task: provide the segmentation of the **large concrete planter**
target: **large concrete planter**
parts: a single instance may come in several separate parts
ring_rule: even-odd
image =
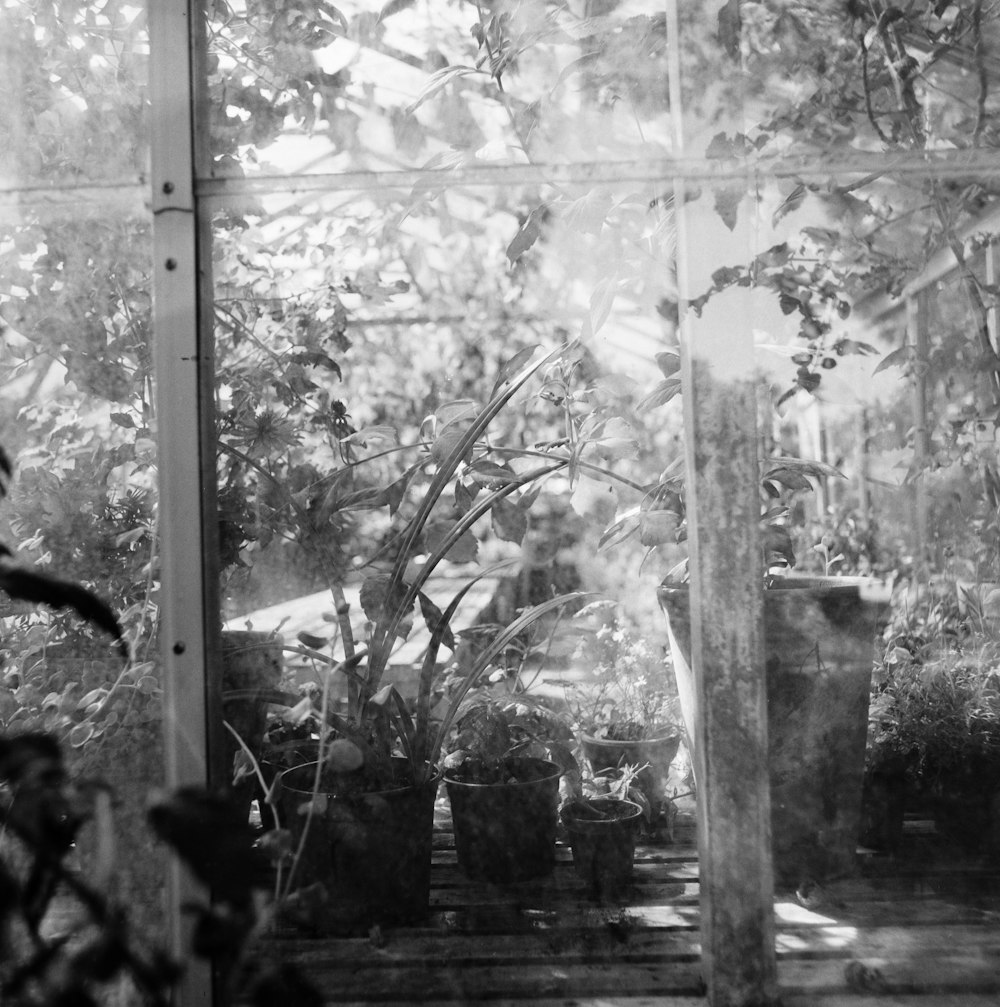
[[[772,815],[772,848],[776,879],[780,885],[849,874],[854,870],[860,825],[868,708],[876,633],[888,613],[889,592],[881,583],[860,578],[784,578],[764,593],[764,618],[769,762]],[[689,738],[694,741],[697,710],[695,681],[691,666],[690,604],[687,588],[659,588],[658,597],[665,612],[681,706]]]

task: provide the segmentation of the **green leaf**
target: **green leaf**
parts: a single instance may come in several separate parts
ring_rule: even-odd
[[[767,474],[767,478],[782,485],[791,490],[812,490],[812,485],[804,475],[798,472],[787,469],[778,468],[770,470]]]
[[[725,226],[732,232],[735,228],[738,217],[738,208],[745,195],[745,187],[740,184],[717,188],[715,192],[714,205],[716,210]]]
[[[500,387],[525,367],[538,349],[538,344],[532,344],[519,351],[511,358],[503,363],[500,368],[491,394],[491,399],[495,396]]]
[[[873,375],[878,373],[891,367],[902,367],[912,363],[915,357],[915,348],[909,344],[904,344],[884,357],[873,371]]]
[[[112,412],[109,417],[112,423],[122,428],[135,429],[135,422],[133,417],[129,414],[118,412]]]
[[[602,534],[598,543],[598,551],[603,551],[620,544],[638,533],[640,527],[639,508],[634,508],[607,527]]]
[[[541,235],[541,226],[548,212],[548,207],[544,204],[531,211],[507,247],[505,255],[512,266],[524,253],[530,249]]]
[[[778,560],[783,560],[790,566],[794,567],[796,562],[792,540],[787,527],[776,525],[766,525],[762,531],[763,543],[766,565],[770,567],[776,565]]]
[[[782,293],[779,297],[779,305],[782,312],[786,316],[793,313],[801,308],[801,304],[798,299],[786,293]]]
[[[444,558],[452,562],[459,563],[475,562],[478,556],[478,543],[474,535],[465,530],[448,548]],[[446,539],[456,526],[456,521],[437,520],[428,522],[425,527],[425,543],[428,553],[437,553],[442,547]]]
[[[90,590],[75,583],[43,572],[11,566],[0,565],[0,588],[14,599],[47,606],[56,610],[70,608],[84,620],[98,627],[117,639],[123,656],[128,656],[128,647],[123,630],[113,609]]]
[[[438,634],[439,642],[454,652],[456,645],[455,637],[441,610],[422,590],[417,595],[422,617],[429,631],[433,634]]]
[[[713,272],[711,277],[714,287],[719,290],[731,285],[739,282],[744,275],[744,271],[741,268],[724,266]]]
[[[659,509],[650,509],[639,512],[639,534],[640,542],[645,546],[650,547],[676,541],[676,532],[680,522],[677,514],[673,510]]]
[[[406,585],[400,581],[393,586],[392,578],[383,574],[377,574],[366,578],[362,585],[359,598],[363,610],[370,621],[375,622],[388,621],[399,622],[396,635],[405,638],[409,633],[412,623],[414,605],[413,601],[403,610],[406,594]]]
[[[792,190],[779,206],[772,217],[772,227],[776,226],[784,216],[800,207],[804,200],[807,190],[804,184],[799,182]]]
[[[77,710],[83,710],[95,703],[100,703],[107,697],[108,693],[107,689],[103,688],[96,688],[89,691],[77,702]]]
[[[678,351],[672,349],[656,353],[654,358],[661,372],[665,378],[670,378],[679,371],[681,366],[680,355]]]
[[[526,510],[517,504],[507,499],[499,499],[494,504],[491,510],[492,527],[494,531],[501,540],[517,544],[521,544],[527,531],[528,523],[528,515]]]
[[[461,77],[481,73],[476,68],[463,65],[447,66],[432,74],[418,94],[414,102],[406,107],[406,114],[413,114],[420,106],[439,92],[452,81]]]
[[[87,721],[77,725],[70,731],[69,740],[72,747],[77,748],[82,746],[93,736],[95,728],[92,722]]]
[[[866,343],[845,338],[835,341],[832,347],[835,352],[839,355],[873,355],[879,352],[876,348]]]
[[[496,489],[509,484],[516,479],[516,474],[509,466],[496,463],[484,458],[473,460],[467,467],[466,472],[471,479],[481,486],[491,489]]]
[[[824,462],[788,456],[766,458],[761,463],[761,467],[764,472],[769,475],[774,471],[783,470],[794,470],[804,475],[818,478],[825,477],[843,477],[841,473],[834,467]]]
[[[618,280],[616,275],[600,281],[594,289],[590,298],[590,325],[592,334],[596,334],[606,321],[609,316],[618,292]]]
[[[438,429],[430,448],[432,458],[439,464],[447,460],[457,446],[462,444],[471,426],[471,417],[449,423]],[[469,443],[463,455],[462,460],[467,462],[472,458],[473,444]]]
[[[681,392],[682,384],[681,379],[672,376],[657,384],[654,389],[636,404],[636,411],[643,412],[667,404]]]
[[[734,60],[738,60],[740,56],[741,26],[740,0],[728,0],[719,10],[717,18],[718,38],[719,42],[726,54]]]

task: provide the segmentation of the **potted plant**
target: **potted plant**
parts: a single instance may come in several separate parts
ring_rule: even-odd
[[[643,639],[622,619],[614,602],[602,601],[589,604],[573,618],[584,629],[574,659],[584,670],[583,682],[574,683],[566,693],[581,733],[581,747],[595,774],[632,766],[635,771],[634,785],[643,795],[649,809],[646,825],[651,829],[663,820],[666,809],[666,781],[682,737],[677,700],[666,657]]]
[[[995,640],[960,622],[948,636],[938,635],[922,640],[910,630],[891,634],[873,693],[867,768],[871,791],[888,780],[894,784],[895,805],[890,828],[900,828],[895,819],[902,816],[904,799],[918,804],[933,814],[937,833],[952,844],[969,853],[995,852],[1000,846],[1000,694],[1000,653]],[[913,624],[908,612],[903,618]]]
[[[474,524],[502,503],[513,504],[518,491],[565,467],[568,461],[555,455],[520,471],[490,460],[490,447],[483,439],[489,423],[552,354],[529,364],[521,354],[503,368],[490,400],[480,411],[466,406],[441,412],[448,420],[427,426],[433,433],[428,455],[433,472],[411,515],[393,539],[392,560],[365,578],[360,599],[367,620],[365,641],[356,640],[343,594],[334,587],[339,638],[301,649],[326,669],[320,694],[304,697],[291,716],[310,721],[317,756],[309,766],[287,769],[279,778],[278,808],[291,835],[292,865],[280,880],[282,897],[298,919],[325,933],[362,932],[375,923],[411,920],[426,911],[429,895],[430,844],[440,755],[468,693],[478,685],[497,656],[538,620],[580,596],[553,597],[513,618],[462,670],[458,684],[441,708],[431,703],[441,646],[456,647],[450,623],[464,595],[483,574],[469,578],[443,611],[423,591],[432,573],[471,532]],[[418,609],[430,632],[430,642],[422,658],[415,700],[406,701],[394,686],[382,682],[396,640],[405,637]],[[330,701],[331,677],[347,676],[347,704],[341,709]],[[442,502],[446,489],[467,502],[457,513]],[[344,652],[341,660],[332,656],[335,641]],[[373,879],[368,886],[357,884],[362,878]]]
[[[460,716],[452,752],[445,760],[444,779],[450,802],[459,866],[468,877],[503,884],[523,881],[547,875],[554,869],[560,778],[566,768],[576,769],[572,754],[565,742],[536,734],[536,728],[547,721],[513,703],[503,705],[488,699],[476,702]]]
[[[560,810],[560,819],[570,842],[575,873],[587,886],[589,897],[597,901],[619,901],[627,896],[631,885],[635,847],[644,814],[648,817],[649,807],[645,796],[636,784],[637,769],[625,766],[590,780],[582,793],[565,801]]]

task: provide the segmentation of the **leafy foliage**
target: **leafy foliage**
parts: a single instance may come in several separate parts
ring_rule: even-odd
[[[96,1004],[127,980],[131,1002],[166,1006],[183,971],[183,963],[174,960],[160,945],[148,944],[133,931],[128,910],[107,891],[113,866],[113,827],[107,793],[99,789],[87,791],[87,780],[69,781],[58,742],[50,735],[27,733],[14,738],[0,737],[0,886],[5,897],[0,902],[0,945],[4,950],[0,981],[4,1001],[31,1007],[61,1003]],[[219,966],[225,1003],[238,994],[257,1004],[275,1004],[291,993],[303,1004],[319,1004],[319,995],[298,972],[284,964],[245,957],[249,939],[258,921],[252,894],[261,877],[262,855],[254,846],[255,833],[226,798],[191,787],[159,799],[150,810],[151,825],[205,885],[212,885],[213,900],[188,907],[197,916],[192,953],[212,960]],[[105,842],[102,877],[84,877],[66,862],[76,837],[87,819],[93,819]],[[54,928],[48,923],[53,909],[65,921]],[[69,913],[66,900],[72,900],[75,910]]]
[[[589,604],[574,617],[581,634],[575,658],[586,673],[586,679],[568,690],[567,698],[579,728],[587,734],[612,740],[640,740],[657,736],[667,729],[677,729],[677,696],[669,670],[669,659],[667,655],[636,635],[636,631],[623,619],[618,605],[604,601]]]
[[[994,775],[1000,760],[1000,660],[993,637],[992,617],[968,607],[963,613],[953,588],[931,589],[912,604],[897,604],[892,621],[887,630],[885,652],[876,667],[869,721],[869,768],[905,771],[912,785],[926,794],[943,788],[975,789]]]

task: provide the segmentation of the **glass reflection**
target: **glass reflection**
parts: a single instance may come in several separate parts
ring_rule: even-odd
[[[638,161],[663,156],[669,147],[666,95],[666,30],[661,4],[643,2],[558,5],[537,1],[528,3],[399,4],[374,12],[368,4],[306,5],[292,10],[256,3],[211,4],[209,28],[213,147],[215,175],[324,173],[417,167],[433,169],[505,164],[559,164],[598,161]]]
[[[2,538],[22,567],[80,583],[106,601],[119,617],[132,657],[125,661],[111,639],[67,606],[57,610],[4,597],[0,611],[0,732],[7,738],[44,731],[57,738],[80,798],[83,818],[68,860],[87,878],[97,879],[126,904],[137,934],[163,935],[166,858],[145,822],[146,800],[163,776],[160,663],[157,652],[156,431],[151,354],[151,219],[142,204],[148,153],[146,91],[148,44],[142,5],[118,3],[5,3],[0,6],[0,64],[5,85],[0,124],[5,140],[0,162],[0,415],[3,446],[14,467],[3,511]],[[71,920],[67,894],[60,889],[44,922]],[[104,785],[113,808],[113,826],[96,822]]]

